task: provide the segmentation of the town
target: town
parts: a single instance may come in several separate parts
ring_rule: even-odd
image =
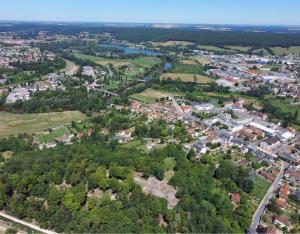
[[[226,193],[233,211],[239,213],[239,208],[248,206],[250,215],[243,224],[247,233],[282,233],[299,232],[300,170],[300,47],[266,47],[200,45],[194,42],[169,40],[162,42],[147,41],[137,42],[117,39],[111,32],[91,33],[83,31],[73,36],[39,31],[36,35],[26,39],[19,33],[0,32],[0,144],[1,166],[5,167],[17,154],[29,149],[35,152],[55,152],[62,149],[71,150],[82,144],[105,142],[112,149],[130,149],[149,156],[178,145],[191,165],[200,165],[207,169],[211,166],[215,172],[212,177]],[[162,161],[168,166],[164,173],[151,173],[145,177],[146,172],[138,171],[138,162],[128,169],[131,162],[115,161],[98,170],[90,178],[103,176],[97,186],[85,184],[87,197],[96,200],[78,204],[78,208],[71,207],[66,196],[63,204],[73,212],[81,206],[88,207],[99,198],[106,199],[107,204],[118,201],[120,191],[111,187],[123,186],[126,180],[142,187],[142,193],[167,200],[167,209],[174,210],[183,202],[184,210],[189,202],[179,186],[175,186],[178,163],[176,156],[170,155]],[[229,161],[238,172],[247,172],[243,182],[228,181],[218,174]],[[80,182],[77,177],[68,170],[69,175],[53,187],[66,189],[67,193]],[[172,227],[168,215],[159,214],[159,228]],[[28,198],[43,201],[42,207],[48,207],[47,200],[37,197],[41,194],[37,190],[35,195]],[[6,196],[1,207],[11,209],[9,200]],[[13,225],[4,218],[3,226],[10,229]],[[135,167],[131,177],[117,174],[127,174]],[[19,142],[15,148],[8,142]],[[112,181],[103,186],[103,179]],[[115,172],[114,167],[120,167],[120,172]],[[177,226],[167,230],[178,231]],[[133,192],[129,191],[125,196],[130,197]],[[179,211],[173,217],[181,216]]]

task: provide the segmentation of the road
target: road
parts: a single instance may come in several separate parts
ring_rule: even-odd
[[[263,199],[259,205],[253,217],[252,222],[248,230],[248,234],[253,234],[257,233],[256,230],[260,222],[260,220],[263,214],[265,209],[268,204],[274,193],[279,187],[279,185],[284,174],[285,169],[286,169],[288,164],[287,164],[284,162],[282,162],[282,166],[280,172],[275,180],[265,195]]]
[[[49,230],[47,230],[43,229],[38,226],[25,221],[19,219],[10,215],[9,215],[2,211],[0,211],[0,216],[5,218],[16,223],[18,223],[25,226],[30,228],[36,231],[47,234],[55,234],[57,233]]]

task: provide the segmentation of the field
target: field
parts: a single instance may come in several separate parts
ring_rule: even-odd
[[[300,46],[292,46],[288,48],[278,47],[273,47],[271,48],[273,51],[275,55],[282,55],[295,54],[299,54],[300,52]]]
[[[198,56],[194,56],[196,57],[190,57],[199,64],[204,65],[211,64],[211,61],[208,59],[204,57]]]
[[[215,82],[216,81],[212,78],[206,76],[200,75],[189,74],[179,73],[164,73],[161,77],[161,79],[169,79],[175,80],[179,79],[183,82],[195,82],[199,84],[206,84]]]
[[[173,170],[176,165],[176,159],[175,161],[174,157],[168,157],[170,158],[165,158],[164,160],[165,166],[165,170],[168,171]]]
[[[250,48],[251,50],[251,47],[247,47],[237,46],[228,46],[225,48],[231,49],[229,50],[234,50],[238,51],[247,52]]]
[[[263,178],[259,176],[257,176],[254,184],[254,188],[252,194],[257,200],[261,201],[268,190],[271,184],[270,183],[270,182]]]
[[[54,129],[48,134],[40,134],[36,136],[36,139],[41,143],[46,143],[51,141],[55,139],[55,138],[62,137],[68,130],[69,129],[65,126],[61,127]]]
[[[125,60],[121,59],[109,59],[101,57],[94,56],[82,54],[80,53],[74,53],[72,54],[78,58],[86,60],[90,60],[101,65],[105,65],[112,64],[117,67],[123,66],[125,65],[130,66],[128,65],[133,65],[141,67],[151,67],[155,65],[161,61],[159,58],[153,57],[141,57],[133,59],[129,59]]]
[[[165,42],[155,42],[154,45],[159,46],[167,47],[170,46],[190,46],[195,44],[196,43],[185,41],[169,41]]]
[[[181,94],[177,93],[173,93],[164,91],[160,91],[151,89],[148,89],[144,91],[144,92],[131,95],[130,98],[146,103],[150,104],[155,102],[157,98],[169,97],[173,97]]]
[[[77,65],[72,62],[68,60],[65,60],[66,64],[66,65],[65,69],[61,70],[64,71],[66,75],[71,75],[69,76],[76,74],[79,68]]]
[[[37,133],[49,128],[55,128],[63,125],[68,124],[73,121],[78,121],[83,120],[87,117],[84,114],[78,111],[69,111],[67,112],[57,112],[37,114],[13,114],[5,112],[0,112],[0,123],[1,121],[0,130],[0,138],[6,137],[10,135],[15,135],[23,133],[34,134],[32,133]]]

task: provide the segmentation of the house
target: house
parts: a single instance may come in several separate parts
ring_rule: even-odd
[[[231,195],[230,193],[230,198],[232,202],[236,203],[240,203],[241,198],[239,194],[237,193],[232,193]]]
[[[291,230],[291,224],[287,217],[285,216],[278,216],[274,218],[273,222],[276,226],[277,225],[281,228],[287,228],[288,232]]]
[[[279,190],[279,195],[280,197],[285,199],[285,197],[286,199],[289,193],[289,185],[287,184],[285,184],[281,186]]]
[[[281,143],[279,138],[277,137],[268,137],[265,141],[261,142],[260,146],[261,148],[269,150],[279,146]]]
[[[6,99],[6,102],[9,103],[13,103],[19,100],[21,101],[25,101],[29,99],[30,94],[27,88],[21,87],[17,88],[16,88],[11,92],[10,92]]]
[[[55,139],[57,142],[66,144],[67,145],[72,144],[72,139],[74,138],[74,134],[69,134],[65,133],[62,137],[59,137]]]
[[[285,198],[280,197],[280,199],[279,197],[276,201],[276,203],[282,210],[286,209],[287,203]]]
[[[206,153],[208,149],[205,144],[203,144],[200,140],[198,143],[194,144],[194,148],[196,151],[197,152],[201,154],[205,154]]]
[[[89,128],[87,132],[87,136],[89,136],[90,137],[93,133],[93,129],[91,128]]]
[[[89,66],[84,66],[83,68],[82,75],[93,77],[97,76],[96,75],[93,67]]]
[[[105,136],[109,135],[109,133],[110,133],[108,128],[102,128],[100,131],[101,134]]]
[[[188,114],[191,113],[191,112],[193,108],[191,106],[187,105],[183,105],[182,107],[181,105],[181,109],[183,112]]]
[[[132,135],[131,130],[121,130],[117,132],[114,138],[114,139],[118,141],[119,144],[125,144],[132,140],[131,133]]]
[[[213,105],[209,103],[204,103],[206,104],[196,105],[194,106],[194,110],[197,112],[208,112],[213,110],[214,109],[214,105]]]
[[[264,233],[269,234],[277,234],[277,230],[276,226],[270,225],[268,225],[266,229],[266,232]]]

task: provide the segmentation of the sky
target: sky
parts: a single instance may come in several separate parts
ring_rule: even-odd
[[[233,24],[266,25],[300,25],[300,0],[0,0],[0,20],[50,21],[97,22],[147,23],[180,23],[203,24]]]

